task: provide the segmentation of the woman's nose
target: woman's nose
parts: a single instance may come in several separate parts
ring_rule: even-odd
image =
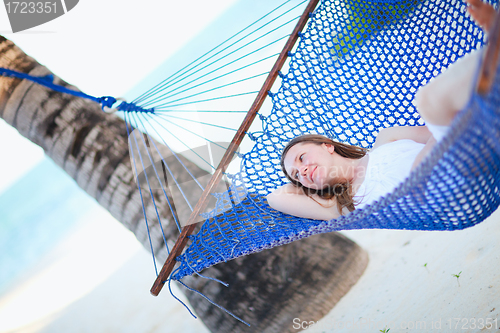
[[[300,170],[300,174],[303,176],[307,175],[308,170],[308,166],[306,165],[307,166],[302,166]]]

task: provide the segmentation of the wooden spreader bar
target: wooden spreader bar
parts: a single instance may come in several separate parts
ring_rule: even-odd
[[[494,23],[489,32],[488,45],[481,67],[477,84],[477,91],[480,95],[484,95],[488,94],[490,90],[494,80],[497,68],[500,46],[500,12],[497,10]]]
[[[187,242],[188,238],[192,233],[196,226],[196,221],[199,215],[206,207],[209,195],[213,189],[217,186],[230,162],[261,107],[268,93],[275,81],[279,72],[284,64],[289,53],[297,41],[299,32],[303,30],[311,12],[315,9],[319,0],[311,0],[302,15],[286,43],[270,73],[234,137],[217,168],[193,210],[187,222],[169,255],[151,289],[151,294],[157,296],[160,292],[165,282],[172,271],[176,262],[175,258],[181,254]]]

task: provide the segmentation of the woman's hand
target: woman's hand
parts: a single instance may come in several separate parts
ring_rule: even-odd
[[[323,199],[316,195],[314,195],[314,199],[308,196],[299,188],[290,183],[288,183],[280,187],[267,196],[268,205],[273,208],[284,213],[299,217],[322,220],[329,220],[340,217],[341,214],[338,211],[335,199],[329,200]]]
[[[494,19],[496,12],[493,6],[480,0],[465,0],[469,5],[467,9],[469,13],[476,22],[487,32],[491,29],[494,22]]]
[[[415,160],[412,165],[411,170],[414,170],[430,153],[436,144],[437,143],[436,139],[432,136],[431,136],[424,147],[420,152],[415,159]]]

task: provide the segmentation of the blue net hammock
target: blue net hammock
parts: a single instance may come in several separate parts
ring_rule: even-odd
[[[324,232],[358,229],[458,230],[473,226],[487,218],[499,206],[500,160],[500,75],[496,75],[492,90],[485,96],[473,95],[467,106],[457,115],[447,135],[398,188],[370,205],[334,220],[324,221],[293,217],[268,207],[265,196],[287,182],[280,168],[280,152],[293,137],[310,133],[322,134],[344,143],[371,148],[380,129],[393,126],[415,126],[424,125],[412,103],[417,90],[459,58],[484,44],[486,36],[467,14],[464,0],[439,1],[397,0],[323,0],[311,14],[306,28],[302,33],[273,92],[269,92],[271,103],[262,109],[235,161],[239,166],[235,172],[226,172],[228,189],[214,195],[216,201],[213,209],[203,214],[204,223],[196,234],[189,237],[191,244],[177,260],[179,264],[169,278],[175,281],[216,264]],[[305,1],[287,1],[166,79],[130,103],[122,102],[118,107],[127,123],[132,159],[144,206],[148,193],[154,206],[144,207],[144,219],[149,229],[156,228],[158,238],[150,237],[153,254],[157,253],[165,239],[155,196],[165,196],[170,208],[175,211],[172,195],[165,189],[173,184],[180,189],[178,196],[187,198],[182,186],[185,182],[173,175],[158,145],[152,137],[172,151],[189,150],[193,159],[207,164],[209,170],[214,170],[215,151],[226,148],[227,132],[233,134],[245,113],[228,101],[238,97],[246,108],[257,91],[240,89],[240,84],[260,84],[274,62],[283,42],[297,18],[297,13],[304,9]],[[184,143],[182,138],[189,135],[206,140],[213,147],[211,155]],[[157,194],[153,194],[153,180],[139,175],[148,165],[153,166],[150,176],[158,178]],[[215,129],[210,139],[197,129],[195,122]],[[116,100],[111,98],[94,99],[109,109]],[[224,113],[223,122],[210,122],[213,113]],[[38,78],[39,83],[50,86],[51,78]],[[146,161],[156,159],[163,161],[158,168]],[[203,187],[188,170],[195,186]],[[169,182],[160,179],[162,174],[170,174]],[[140,129],[147,136],[135,135],[135,128]],[[175,224],[181,225],[174,211]],[[185,200],[190,209],[195,205]]]
[[[291,242],[318,233],[354,229],[457,230],[473,226],[488,217],[499,206],[499,97],[500,87],[497,83],[486,98],[474,95],[468,106],[456,118],[448,135],[422,164],[392,193],[381,198],[369,206],[331,221],[321,221],[294,217],[271,209],[266,203],[265,195],[287,182],[279,167],[280,152],[291,138],[308,133],[319,133],[343,142],[370,148],[381,127],[424,125],[412,103],[416,90],[460,57],[483,44],[483,33],[465,13],[465,4],[460,1],[323,1],[311,16],[307,29],[300,37],[300,42],[290,57],[288,73],[279,75],[282,79],[278,92],[272,93],[273,107],[269,116],[261,117],[262,131],[250,134],[254,147],[242,156],[241,171],[233,177],[233,189],[220,196],[217,207],[196,235],[191,237],[192,243],[183,255],[177,258],[181,264],[170,278],[177,280],[215,264]],[[248,196],[242,200],[242,187]],[[228,209],[232,202],[240,202]]]

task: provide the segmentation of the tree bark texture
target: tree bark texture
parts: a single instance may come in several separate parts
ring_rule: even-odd
[[[228,288],[196,276],[186,277],[185,282],[250,323],[250,328],[237,321],[190,291],[185,291],[193,307],[205,324],[214,332],[297,332],[292,327],[294,318],[316,322],[330,310],[360,277],[367,265],[368,257],[365,251],[351,241],[336,232],[315,236],[277,248],[241,258],[209,268],[202,274],[216,277],[231,284]],[[126,227],[134,233],[139,241],[149,250],[150,246],[141,201],[130,159],[125,122],[117,116],[104,113],[96,103],[50,90],[31,82],[12,78],[0,77],[0,116],[27,138],[38,145],[92,197]],[[52,74],[49,70],[25,54],[10,41],[0,36],[0,66],[37,76]],[[167,253],[164,247],[162,234],[151,197],[144,196],[151,237],[160,265],[165,261]],[[178,232],[163,194],[157,191],[154,195],[168,242],[171,247],[178,236]],[[205,178],[206,172],[187,160],[182,160],[196,177]],[[200,191],[194,188],[187,188],[191,200],[197,201]],[[173,171],[179,179],[190,177],[182,168]],[[56,76],[53,82],[77,90]],[[179,214],[189,214],[186,207],[176,207]]]

